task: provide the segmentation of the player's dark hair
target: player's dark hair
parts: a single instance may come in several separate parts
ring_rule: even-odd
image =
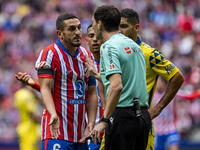
[[[64,13],[60,15],[59,15],[56,21],[56,29],[59,30],[63,31],[64,27],[64,22],[65,20],[77,18],[74,14],[70,13]]]
[[[114,31],[119,30],[119,26],[121,18],[120,13],[118,9],[112,5],[103,5],[99,7],[98,7],[94,13],[94,18],[97,23],[100,20],[104,26],[105,30],[109,32],[110,32]]]
[[[127,21],[131,22],[133,25],[138,24],[139,24],[139,17],[138,13],[134,10],[129,8],[124,8],[126,9],[123,9],[120,11],[121,17],[127,18]]]
[[[90,24],[87,28],[87,32],[88,30],[88,29],[92,27],[92,24]]]

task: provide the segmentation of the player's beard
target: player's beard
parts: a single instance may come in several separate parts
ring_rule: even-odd
[[[79,36],[77,36],[73,38],[67,38],[67,35],[66,37],[64,33],[64,40],[65,42],[70,44],[71,45],[75,47],[79,47],[81,44],[81,37]],[[79,38],[79,41],[75,41],[78,40],[75,38]]]

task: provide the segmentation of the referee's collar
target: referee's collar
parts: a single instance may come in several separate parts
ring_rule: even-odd
[[[142,42],[139,36],[137,36],[137,40],[136,43],[140,46]]]
[[[79,47],[77,47],[77,50],[75,55],[71,55],[68,51],[62,44],[59,39],[56,43],[60,48],[68,54],[73,57],[76,57],[79,53]]]

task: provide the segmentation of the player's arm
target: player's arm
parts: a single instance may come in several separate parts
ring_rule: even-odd
[[[117,73],[109,76],[110,85],[108,93],[107,102],[106,107],[104,111],[104,118],[109,119],[112,115],[118,103],[119,99],[121,95],[121,92],[123,88],[121,78],[121,74]],[[93,138],[95,145],[97,142],[97,137],[100,142],[100,134],[106,127],[108,123],[104,122],[101,122],[93,129],[92,134],[94,134],[94,138]]]
[[[184,81],[184,78],[181,72],[180,71],[178,72],[170,79],[166,89],[166,91],[162,98],[161,99],[156,105],[156,106],[149,110],[150,116],[151,114],[151,119],[153,119],[158,116],[165,107],[169,104],[176,94]]]
[[[87,136],[89,136],[90,133],[94,127],[95,123],[96,116],[97,112],[98,104],[98,100],[96,90],[96,82],[94,78],[90,76],[89,78],[88,85],[88,90],[87,103],[87,107],[86,107],[88,119],[88,124],[84,132],[84,136],[81,138],[80,142],[83,142]]]
[[[89,86],[88,91],[87,105],[87,109],[88,123],[92,127],[91,130],[92,130],[95,124],[96,114],[97,114],[98,100],[96,90],[96,85],[91,85],[93,86]]]
[[[103,112],[104,111],[106,106],[105,94],[105,90],[104,86],[102,82],[98,81],[99,92],[100,100],[101,98],[102,108]]]
[[[22,84],[30,86],[34,89],[40,92],[40,87],[39,83],[33,80],[30,75],[26,73],[18,72],[18,76],[16,73],[15,75],[16,79],[22,83]]]
[[[51,93],[51,91],[53,87],[53,83],[54,79],[52,78],[43,78],[39,77],[39,83],[41,87],[40,89],[43,103],[45,108],[46,108],[51,117],[50,120],[49,124],[50,126],[51,133],[53,138],[58,138],[58,137],[60,134],[59,128],[60,126],[60,122],[58,117],[56,111],[53,99]]]
[[[110,86],[108,92],[107,102],[106,107],[104,111],[104,118],[110,118],[112,115],[118,103],[119,99],[121,95],[121,92],[123,88],[121,78],[121,74],[117,73],[115,74],[110,75],[109,80],[110,82]]]

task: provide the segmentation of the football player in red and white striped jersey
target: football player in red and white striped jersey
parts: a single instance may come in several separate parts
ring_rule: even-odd
[[[69,13],[65,13],[60,15],[57,19],[56,23],[57,31],[56,31],[59,38],[57,42],[50,45],[43,49],[40,54],[36,62],[35,68],[37,69],[39,81],[41,89],[40,89],[44,105],[46,109],[43,113],[42,122],[41,121],[42,129],[42,149],[47,150],[58,148],[61,150],[68,149],[88,149],[87,143],[79,143],[79,141],[82,137],[86,137],[94,126],[95,122],[97,106],[96,92],[95,88],[96,84],[95,79],[89,76],[89,74],[85,65],[86,61],[85,56],[92,56],[90,51],[80,46],[82,33],[81,26],[80,22],[75,15]],[[85,113],[87,109],[88,123],[87,128],[85,121]]]

